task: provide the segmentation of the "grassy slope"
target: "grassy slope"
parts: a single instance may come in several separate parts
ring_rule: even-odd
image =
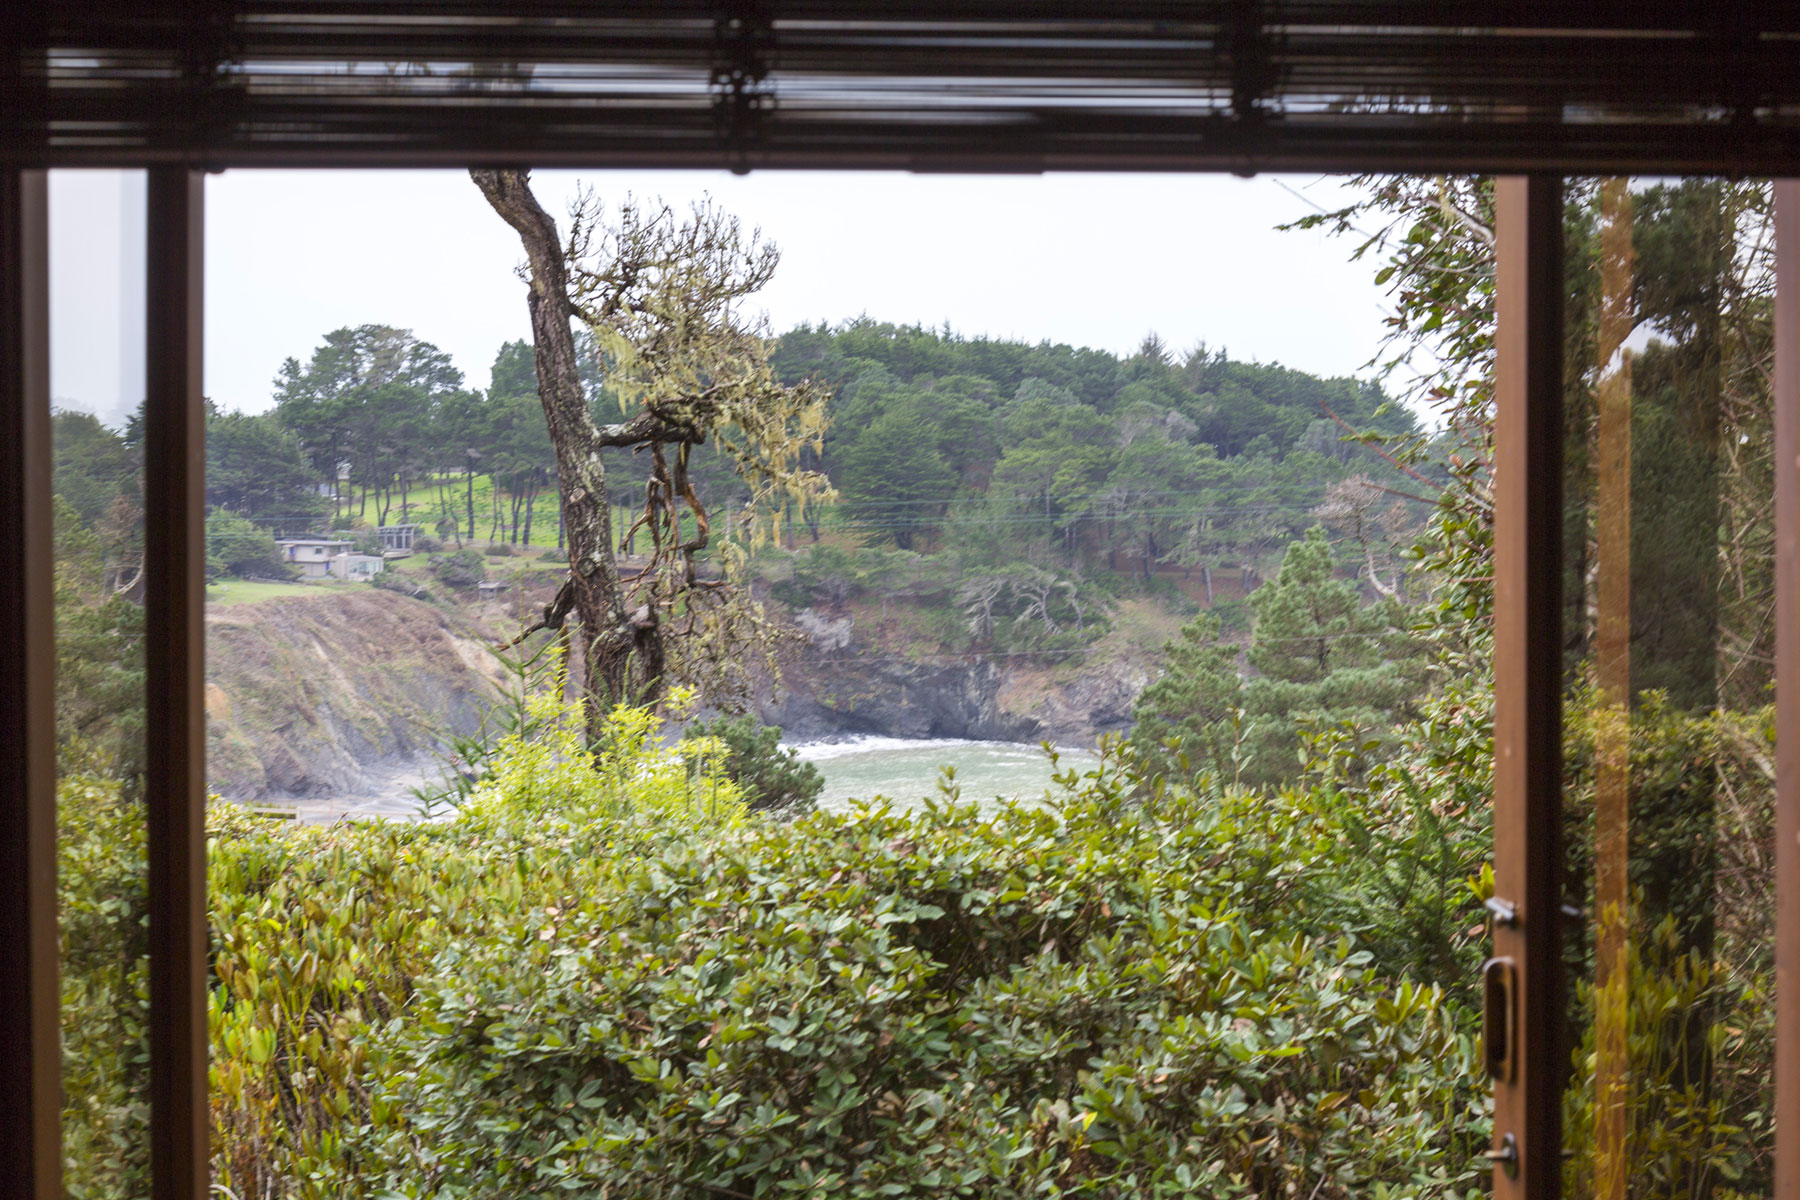
[[[206,595],[207,603],[228,606],[250,604],[272,599],[297,596],[316,596],[328,594],[340,585],[321,583],[278,583],[227,578],[209,586]]]
[[[429,535],[436,536],[436,524],[442,515],[435,483],[413,486],[408,495],[408,507],[404,520],[420,524]],[[555,545],[558,514],[558,497],[554,486],[540,489],[534,503],[531,530],[534,543],[551,546]],[[494,483],[490,476],[476,476],[473,485],[476,545],[485,545],[489,531],[493,527]],[[466,542],[469,538],[466,492],[463,477],[457,476],[448,481],[448,496]],[[505,540],[511,529],[511,498],[502,485],[499,498],[502,520],[496,539]],[[346,509],[347,516],[373,523],[378,516],[373,496],[360,512],[352,495]],[[614,522],[622,531],[629,523],[628,509],[621,505],[614,505]],[[398,498],[387,515],[390,523],[401,523]]]

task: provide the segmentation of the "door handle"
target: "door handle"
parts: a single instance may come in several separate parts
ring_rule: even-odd
[[[1497,1083],[1512,1083],[1516,1073],[1516,1052],[1517,971],[1515,961],[1507,956],[1488,959],[1482,968],[1483,1014],[1483,1061],[1489,1077]]]

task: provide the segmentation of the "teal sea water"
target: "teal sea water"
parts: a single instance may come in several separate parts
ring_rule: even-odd
[[[1059,791],[1052,774],[1090,770],[1099,761],[1092,752],[1059,748],[1056,766],[1041,745],[952,739],[915,740],[880,737],[861,737],[839,742],[799,744],[793,747],[801,759],[813,763],[825,778],[825,788],[819,799],[823,808],[844,808],[854,800],[867,800],[882,796],[901,804],[917,804],[923,797],[939,795],[939,783],[946,768],[954,768],[954,781],[964,801],[1033,800],[1042,798],[1047,791]]]
[[[1084,773],[1098,764],[1093,752],[1060,748],[1055,767],[1042,745],[953,739],[916,740],[868,736],[827,743],[809,743],[792,746],[800,758],[817,766],[826,781],[819,803],[827,809],[844,809],[855,800],[871,800],[879,796],[907,806],[917,805],[924,797],[935,796],[946,768],[954,768],[954,781],[964,801],[990,806],[1004,800],[1034,801],[1061,790],[1051,776],[1073,770]],[[356,792],[326,797],[270,800],[252,804],[266,811],[291,812],[304,823],[369,818],[416,820],[422,817],[413,789],[438,779],[443,768],[430,759],[372,770]]]

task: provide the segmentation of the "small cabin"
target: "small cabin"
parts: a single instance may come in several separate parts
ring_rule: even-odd
[[[382,573],[385,568],[385,560],[382,556],[352,553],[345,553],[332,560],[332,577],[344,581],[367,581]]]
[[[281,538],[276,540],[285,562],[298,566],[306,579],[332,577],[332,562],[354,550],[354,541],[314,538]]]

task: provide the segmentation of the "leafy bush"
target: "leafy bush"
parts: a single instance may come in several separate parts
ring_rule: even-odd
[[[1749,989],[1733,986],[1729,969],[1684,946],[1676,918],[1670,914],[1648,929],[1640,922],[1628,944],[1625,971],[1609,988],[1611,1004],[1622,1004],[1631,1082],[1626,1103],[1626,1162],[1630,1164],[1632,1196],[1658,1200],[1704,1195],[1729,1200],[1771,1195],[1769,1151],[1774,1146],[1771,1029],[1772,980],[1765,978]],[[1591,1018],[1601,1000],[1592,981],[1579,979],[1575,989],[1583,1039],[1574,1056],[1576,1073],[1564,1100],[1565,1144],[1573,1148],[1564,1165],[1565,1195],[1595,1194],[1596,1154],[1595,1070],[1599,1022]],[[1695,1073],[1691,1060],[1698,1051],[1708,1068]],[[1679,1035],[1690,1028],[1699,1031],[1698,1046]]]
[[[209,579],[224,576],[257,576],[282,579],[295,577],[298,573],[285,559],[270,532],[239,515],[222,510],[216,510],[208,515],[206,522],[207,554],[207,572]]]
[[[146,826],[144,805],[122,788],[103,761],[85,760],[79,749],[68,755],[58,785],[58,911],[61,975],[64,1191],[76,1200],[145,1195],[149,1192],[147,1069],[148,983]]]
[[[215,961],[210,1013],[215,1182],[238,1196],[368,1197],[373,1174],[395,1160],[401,1148],[363,1143],[359,1130],[394,1117],[368,1089],[388,1072],[406,1069],[395,1046],[405,1024],[419,1019],[417,981],[457,937],[481,937],[497,909],[542,904],[542,887],[575,858],[636,863],[658,839],[688,834],[712,837],[743,822],[744,807],[732,783],[695,765],[724,757],[718,743],[663,747],[652,736],[658,720],[646,710],[620,708],[610,715],[604,744],[592,752],[582,745],[580,720],[552,694],[527,697],[531,720],[523,729],[500,739],[488,771],[461,812],[447,822],[272,827],[227,804],[209,812],[210,886]],[[116,1125],[131,1115],[132,1097],[115,1087],[108,1112]]]
[[[810,809],[825,783],[816,767],[799,759],[795,750],[779,746],[781,728],[761,725],[753,716],[745,715],[690,724],[683,737],[689,738],[715,737],[729,749],[724,766],[726,775],[738,785],[752,810],[785,810]]]
[[[1772,1186],[1773,940],[1772,872],[1768,852],[1774,825],[1774,710],[1685,712],[1657,690],[1641,693],[1627,725],[1631,833],[1628,862],[1629,896],[1625,965],[1605,991],[1596,988],[1595,923],[1587,922],[1564,948],[1573,989],[1572,1024],[1581,1037],[1564,1111],[1573,1155],[1564,1166],[1569,1194],[1594,1190],[1596,1033],[1603,1004],[1624,1024],[1630,1081],[1625,1128],[1633,1194],[1653,1198],[1704,1195],[1726,1198],[1769,1195]],[[1616,713],[1591,689],[1578,689],[1565,706],[1565,834],[1568,895],[1584,904],[1593,900],[1596,778],[1603,745],[1620,730]]]
[[[486,570],[483,554],[473,549],[465,549],[434,561],[432,568],[438,579],[448,587],[465,587],[474,586],[485,578]]]
[[[437,537],[425,534],[419,534],[414,537],[413,548],[418,553],[434,553],[443,549],[443,542]]]
[[[371,1085],[373,1121],[353,1153],[397,1195],[694,1195],[1197,1196],[1433,1196],[1476,1186],[1471,1161],[1485,1135],[1471,1043],[1435,988],[1384,978],[1353,940],[1260,925],[1246,911],[1250,879],[1196,868],[1229,854],[1210,804],[1188,793],[1139,810],[1103,783],[1090,783],[1056,810],[1006,808],[989,821],[954,801],[907,816],[878,807],[700,837],[670,836],[641,859],[591,854],[579,833],[567,853],[541,847],[515,901],[490,906],[491,923],[445,942]]]
[[[431,595],[427,588],[416,578],[398,571],[386,570],[373,576],[369,581],[373,586],[385,590],[393,591],[416,599],[431,601]]]
[[[512,547],[505,543],[490,543],[483,552],[486,556],[500,558],[512,556],[513,552]]]
[[[494,831],[530,831],[535,837],[557,828],[578,829],[584,838],[636,821],[654,831],[731,828],[741,823],[747,809],[741,790],[722,772],[728,749],[718,738],[699,736],[664,746],[658,739],[663,715],[648,708],[618,705],[606,716],[597,745],[585,741],[583,713],[558,688],[526,696],[527,725],[501,738],[489,772],[457,815],[463,821]],[[692,697],[676,689],[665,699],[665,712],[680,720]]]
[[[241,1197],[818,1195],[1405,1197],[1469,1195],[1488,1125],[1468,1013],[1438,989],[1392,967],[1352,930],[1367,916],[1343,894],[1350,849],[1333,806],[1304,791],[1265,796],[1169,787],[1109,763],[1088,777],[1064,776],[1053,801],[984,815],[948,795],[913,815],[876,807],[774,823],[749,815],[721,737],[661,744],[650,712],[616,709],[593,748],[554,692],[523,695],[522,728],[504,737],[461,812],[442,822],[299,826],[257,820],[226,804],[209,814],[213,955],[211,1078],[215,1183]],[[62,790],[65,1038],[72,1196],[142,1190],[142,814],[107,780],[69,777]]]

